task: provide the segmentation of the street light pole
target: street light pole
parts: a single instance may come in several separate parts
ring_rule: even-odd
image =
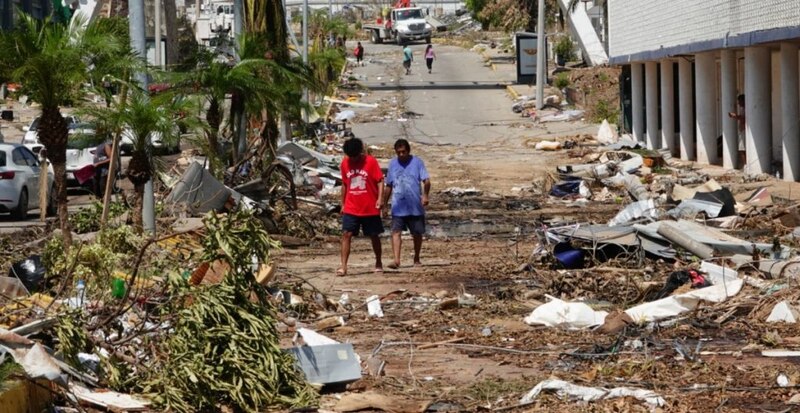
[[[536,105],[537,109],[542,109],[544,104],[544,85],[546,81],[546,66],[547,62],[546,58],[545,23],[545,18],[544,14],[545,10],[545,0],[538,0],[537,34],[537,62],[536,85]]]
[[[154,29],[155,51],[155,56],[154,63],[155,65],[163,68],[163,63],[161,57],[162,50],[161,43],[161,0],[154,0],[154,15],[155,25]]]
[[[130,0],[129,5],[129,24],[132,49],[142,58],[146,60],[145,20],[145,13],[144,0]],[[154,197],[153,182],[151,178],[145,185],[143,204],[143,224],[146,231],[154,236],[156,228],[155,224]],[[148,81],[145,72],[139,72],[136,76],[142,89],[147,93]],[[108,179],[113,179],[110,175]]]

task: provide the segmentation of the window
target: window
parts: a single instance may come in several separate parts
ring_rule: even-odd
[[[24,155],[22,151],[22,148],[17,148],[12,151],[12,160],[15,165],[22,166],[27,166],[27,164]]]
[[[31,167],[36,167],[39,165],[35,155],[28,149],[26,148],[18,148],[21,150],[26,164]]]
[[[0,152],[0,167],[5,167],[6,165],[6,152]]]

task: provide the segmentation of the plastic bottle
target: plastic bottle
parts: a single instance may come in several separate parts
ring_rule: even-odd
[[[76,292],[76,297],[77,305],[79,308],[83,308],[84,306],[85,290],[85,283],[82,279],[77,281]]]

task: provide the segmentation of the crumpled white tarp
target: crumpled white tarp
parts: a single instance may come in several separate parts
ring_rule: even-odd
[[[618,135],[614,129],[612,129],[610,125],[605,118],[599,127],[596,139],[600,144],[605,145],[616,143],[619,139]]]
[[[529,404],[543,391],[555,391],[559,397],[567,396],[573,399],[577,399],[588,402],[605,399],[624,397],[632,397],[644,402],[654,408],[664,406],[666,403],[664,399],[656,393],[650,390],[619,387],[610,389],[582,386],[556,379],[549,379],[539,383],[524,396],[520,399],[520,404]]]
[[[543,325],[549,327],[562,327],[570,329],[580,329],[599,325],[603,324],[608,313],[604,311],[596,311],[584,303],[576,302],[568,302],[552,297],[548,296],[552,301],[539,306],[533,312],[524,319],[524,322],[530,325]]]
[[[693,310],[703,301],[719,303],[739,293],[744,283],[742,279],[731,279],[719,284],[694,290],[681,294],[671,296],[658,300],[641,304],[624,311],[636,322],[647,322],[654,321],[679,315]]]

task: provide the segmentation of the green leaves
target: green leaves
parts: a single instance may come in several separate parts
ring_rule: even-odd
[[[175,299],[173,303],[191,303],[184,307],[178,307],[173,334],[160,346],[159,353],[170,355],[163,363],[153,363],[153,369],[147,373],[144,388],[166,411],[191,412],[206,410],[217,410],[222,404],[231,407],[236,411],[257,412],[270,408],[311,406],[316,403],[317,396],[296,367],[294,357],[280,349],[273,306],[265,299],[267,291],[255,282],[252,272],[252,257],[267,263],[270,250],[278,245],[270,240],[261,223],[247,211],[236,211],[224,217],[211,213],[204,218],[207,234],[203,241],[204,251],[201,259],[205,261],[224,260],[231,267],[221,284],[183,290],[186,299]]]

